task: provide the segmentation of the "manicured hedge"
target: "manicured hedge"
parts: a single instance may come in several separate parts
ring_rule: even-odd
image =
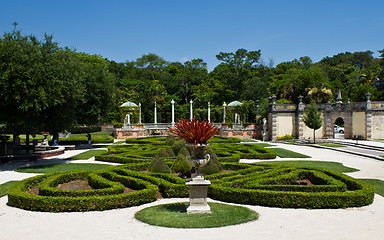
[[[337,208],[356,207],[368,205],[373,202],[374,194],[374,189],[371,185],[338,172],[327,170],[316,170],[275,167],[277,169],[266,169],[251,167],[252,172],[247,172],[247,169],[240,170],[235,173],[217,174],[205,177],[213,183],[209,189],[209,196],[214,199],[235,203],[290,208]],[[312,178],[313,182],[321,185],[293,185],[289,183],[300,178],[298,177],[305,176]]]
[[[180,150],[185,146],[185,141],[181,140],[175,141],[172,147],[166,147],[166,137],[151,137],[147,138],[131,138],[126,140],[129,145],[108,146],[109,151],[94,157],[96,160],[100,161],[120,163],[130,163],[151,161],[155,155],[160,155],[160,157],[169,157],[169,161],[173,163]],[[276,159],[276,153],[270,150],[254,144],[237,144],[241,141],[236,138],[230,138],[216,137],[209,140],[212,150],[217,154],[219,163],[228,162],[239,162],[240,159]],[[171,153],[171,149],[173,150],[173,154]]]
[[[163,197],[169,198],[172,197],[187,197],[189,193],[184,180],[174,175],[168,174],[156,173],[152,173],[146,174],[129,170],[122,168],[117,168],[113,171],[116,173],[123,176],[133,176],[144,180],[152,183],[158,186],[159,190]]]
[[[145,140],[139,139],[133,140],[140,143],[123,146],[110,146],[110,152],[96,156],[97,160],[106,161],[123,162],[127,164],[116,166],[111,166],[107,170],[97,171],[76,171],[55,173],[42,175],[24,180],[14,186],[8,193],[8,205],[30,210],[58,212],[67,211],[83,211],[102,210],[133,206],[154,201],[159,193],[164,197],[187,197],[189,193],[184,180],[176,175],[170,174],[146,172],[139,172],[147,169],[155,154],[164,146],[165,138],[156,137]],[[364,206],[372,203],[374,196],[374,189],[371,185],[338,172],[320,169],[300,168],[266,164],[251,164],[237,163],[240,158],[274,156],[267,150],[252,144],[225,143],[225,139],[220,139],[210,145],[218,156],[223,172],[204,176],[212,182],[208,194],[213,199],[235,203],[290,208],[339,208]],[[57,185],[80,179],[87,180],[89,185],[95,190],[58,190]],[[315,185],[297,185],[302,179],[307,179]],[[163,158],[167,165],[171,166],[176,157]],[[28,189],[39,187],[39,195],[28,193]],[[129,193],[123,193],[126,187],[136,190]]]
[[[118,182],[109,181],[101,176],[96,172],[91,173],[86,171],[77,171],[75,172],[63,172],[59,174],[55,173],[51,176],[43,180],[39,184],[39,194],[46,196],[65,196],[72,197],[105,195],[120,194],[124,192],[124,185]],[[69,190],[61,190],[57,189],[57,185],[64,183],[76,180],[80,180],[83,179],[87,179],[90,186],[96,190],[91,191],[89,190],[75,190],[77,191]]]
[[[48,179],[54,177],[55,174],[47,174],[26,179],[18,183],[8,191],[8,205],[28,210],[54,212],[90,211],[98,211],[117,208],[121,208],[139,205],[156,200],[158,192],[158,187],[155,185],[143,180],[135,178],[128,178],[123,184],[137,190],[129,193],[105,195],[83,196],[76,196],[77,194],[73,193],[72,196],[48,196],[31,194],[26,191],[37,186],[38,186],[40,182],[49,181]],[[66,172],[70,175],[77,173]],[[63,191],[62,189],[57,192]],[[54,193],[52,190],[50,193]]]
[[[99,126],[91,126],[87,127],[74,127],[71,129],[71,133],[73,134],[88,133],[97,132],[101,132],[101,127]]]

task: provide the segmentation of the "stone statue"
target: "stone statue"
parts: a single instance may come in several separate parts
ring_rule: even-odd
[[[267,122],[266,118],[263,118],[263,134],[262,132],[263,141],[266,141],[267,139]]]

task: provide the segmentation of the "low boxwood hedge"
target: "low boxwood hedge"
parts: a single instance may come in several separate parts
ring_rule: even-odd
[[[247,181],[247,176],[245,169],[237,171],[243,173],[227,175],[228,173],[221,177],[219,173],[212,176],[207,176],[213,183],[209,189],[209,196],[214,199],[235,203],[290,208],[340,208],[364,206],[372,203],[374,196],[374,187],[364,182],[334,171],[327,170],[289,169],[278,167],[280,174],[272,171],[265,171],[266,174],[272,175],[276,175],[276,180],[273,182],[272,177],[268,178],[264,178],[261,172],[259,179],[251,183],[243,184]],[[314,177],[314,181],[322,185],[309,185],[305,186],[289,184],[288,180],[297,179],[301,175],[311,176]],[[272,185],[262,185],[267,183],[275,183]],[[250,169],[257,170],[251,166]],[[282,185],[275,184],[280,182]]]
[[[158,192],[158,187],[155,185],[144,180],[131,177],[125,184],[130,185],[134,185],[133,187],[136,191],[125,193],[106,195],[80,196],[47,196],[28,193],[28,190],[38,186],[40,182],[48,179],[54,176],[54,174],[46,174],[26,179],[18,183],[8,191],[8,205],[28,210],[38,211],[57,212],[88,211],[97,211],[134,206],[154,201],[156,199]],[[75,192],[78,190],[73,190],[71,191]],[[77,174],[75,173],[67,173],[70,174]]]
[[[30,210],[59,212],[64,211],[83,211],[102,210],[139,205],[145,203],[154,201],[160,192],[163,197],[187,197],[189,193],[184,180],[172,174],[139,172],[147,169],[153,157],[164,145],[165,138],[156,137],[148,139],[134,139],[138,143],[124,146],[111,146],[109,152],[96,156],[97,160],[103,161],[124,162],[124,165],[112,166],[106,170],[96,171],[82,171],[62,172],[43,175],[23,180],[8,191],[8,205]],[[374,189],[371,185],[338,172],[320,169],[288,167],[268,164],[250,164],[238,163],[239,158],[270,157],[276,156],[257,145],[248,144],[226,143],[224,138],[211,142],[211,146],[217,155],[223,169],[221,173],[206,175],[206,179],[210,180],[212,184],[208,193],[212,199],[236,203],[277,207],[310,208],[339,208],[363,206],[372,203],[374,196]],[[95,190],[57,190],[57,185],[79,179],[86,179],[88,183]],[[170,167],[174,161],[175,157],[163,158]],[[39,187],[39,195],[28,193],[31,188]],[[299,185],[299,181],[305,179],[309,181],[314,185]],[[129,193],[124,193],[125,187],[136,190]]]
[[[91,196],[99,196],[116,194],[120,194],[124,192],[124,185],[118,182],[110,181],[102,177],[97,172],[79,171],[74,172],[64,172],[57,174],[50,174],[53,176],[46,178],[39,183],[39,195],[48,196],[66,196],[70,197]],[[87,179],[88,183],[94,189],[93,191],[87,190],[63,190],[57,189],[58,184],[66,183],[70,181],[78,180]]]

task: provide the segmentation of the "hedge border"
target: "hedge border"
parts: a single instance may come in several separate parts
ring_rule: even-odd
[[[111,209],[135,206],[154,201],[157,197],[158,193],[158,187],[155,185],[141,179],[131,177],[124,183],[127,184],[135,185],[134,188],[141,189],[133,192],[100,196],[82,196],[78,197],[58,196],[44,196],[27,193],[28,190],[37,186],[43,180],[52,177],[53,174],[46,174],[26,179],[16,184],[8,192],[8,205],[11,206],[27,210],[50,212],[99,211]]]
[[[325,174],[330,178],[333,178],[342,182],[346,185],[347,191],[337,192],[332,191],[326,192],[318,192],[315,190],[300,192],[284,191],[281,188],[285,185],[275,186],[270,186],[270,189],[245,189],[233,187],[230,187],[226,184],[224,179],[220,180],[225,184],[212,184],[208,193],[211,198],[222,201],[242,204],[259,205],[272,207],[291,208],[307,208],[311,209],[322,208],[336,208],[359,207],[371,204],[374,198],[374,187],[371,185],[338,172],[327,170],[322,170],[318,169],[315,171],[319,171]],[[316,186],[307,186],[306,189],[315,189],[320,187]],[[290,184],[285,187],[292,187]],[[217,174],[215,177],[220,178]]]

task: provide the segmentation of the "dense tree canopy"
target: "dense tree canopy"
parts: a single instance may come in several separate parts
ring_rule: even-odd
[[[21,32],[15,29],[13,32],[4,34],[0,41],[0,120],[12,133],[17,134],[28,132],[35,133],[42,131],[49,131],[55,133],[71,128],[75,124],[88,124],[97,123],[109,112],[114,94],[114,82],[115,76],[106,71],[109,62],[99,56],[92,56],[75,52],[67,48],[60,48],[57,43],[52,41],[52,36],[46,35],[42,41],[38,40],[36,36],[23,36]]]
[[[65,47],[61,47],[54,41],[52,36],[46,35],[42,41],[35,36],[25,36],[16,29],[9,33],[5,33],[0,39],[0,123],[5,124],[13,132],[20,133],[25,132],[51,131],[56,132],[71,128],[75,124],[122,123],[126,110],[119,107],[123,102],[131,101],[142,105],[142,122],[154,122],[154,102],[157,102],[158,122],[171,122],[171,99],[175,100],[176,118],[189,118],[189,104],[192,99],[195,116],[200,119],[207,118],[207,106],[210,101],[211,113],[211,120],[221,123],[223,114],[223,103],[238,100],[244,103],[241,107],[242,121],[251,123],[255,121],[256,107],[255,100],[260,100],[260,114],[265,114],[269,96],[276,95],[278,100],[286,102],[298,102],[298,95],[304,96],[304,102],[314,101],[319,102],[335,101],[337,90],[341,90],[344,101],[365,101],[365,93],[369,91],[372,95],[371,100],[384,100],[384,49],[379,51],[380,56],[375,59],[373,51],[340,53],[334,56],[326,57],[315,63],[307,56],[281,63],[274,67],[263,64],[261,60],[261,50],[251,51],[240,49],[234,52],[221,52],[215,56],[221,63],[209,72],[203,59],[198,58],[183,62],[169,62],[153,53],[146,54],[134,61],[119,63],[105,59],[100,56],[76,52]],[[138,111],[133,116],[133,122],[138,122]],[[227,122],[233,122],[232,116],[228,113]]]

